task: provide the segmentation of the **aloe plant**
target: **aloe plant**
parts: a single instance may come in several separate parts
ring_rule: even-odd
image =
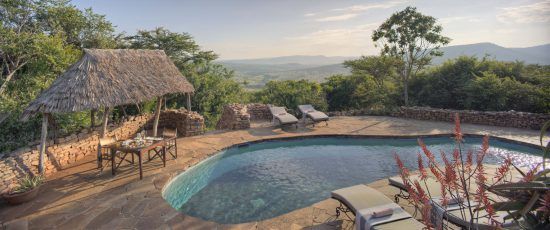
[[[42,175],[34,176],[30,175],[26,175],[25,177],[19,180],[19,185],[15,190],[14,188],[13,193],[23,193],[31,190],[37,187],[44,182],[44,178]]]
[[[548,176],[550,169],[546,169],[545,163],[550,151],[550,144],[544,145],[543,138],[550,127],[550,120],[542,126],[540,137],[540,143],[543,154],[543,162],[528,172],[524,172],[516,166],[513,167],[524,177],[520,182],[509,182],[491,186],[486,189],[500,196],[508,199],[508,201],[502,202],[495,202],[492,207],[498,211],[507,211],[509,214],[503,219],[513,219],[519,224],[528,229],[550,229],[550,179]],[[539,165],[542,165],[542,170],[539,171]],[[524,220],[520,224],[519,219]]]
[[[462,146],[463,136],[460,125],[458,113],[455,117],[455,127],[454,138],[457,143],[450,160],[443,151],[441,155],[444,164],[436,163],[434,154],[429,150],[420,138],[418,142],[428,160],[427,165],[423,161],[422,156],[418,153],[418,168],[420,179],[412,181],[409,170],[404,166],[398,155],[394,155],[404,183],[410,196],[410,201],[417,207],[421,207],[422,221],[429,228],[443,228],[442,222],[432,223],[430,201],[432,192],[424,189],[421,183],[425,184],[429,171],[441,185],[441,195],[439,199],[445,208],[449,200],[458,199],[465,199],[465,205],[461,206],[460,210],[465,213],[469,212],[471,217],[478,216],[481,210],[487,211],[483,217],[488,218],[490,225],[496,229],[504,227],[500,220],[496,218],[496,211],[503,211],[508,213],[503,219],[512,220],[519,226],[526,229],[550,229],[550,180],[548,176],[550,169],[546,169],[545,162],[550,150],[549,144],[543,145],[543,138],[550,126],[550,121],[543,125],[541,132],[541,147],[543,151],[543,161],[527,172],[523,171],[513,164],[510,157],[505,158],[503,163],[497,167],[494,177],[488,179],[483,160],[489,148],[489,137],[485,136],[482,140],[482,145],[475,155],[472,150],[465,152]],[[510,182],[505,178],[512,178],[513,167],[523,176],[519,181]],[[475,228],[479,218],[469,218],[470,228]],[[505,201],[495,201],[489,193],[495,194],[501,198],[505,198]],[[473,206],[472,202],[476,202],[481,205]]]

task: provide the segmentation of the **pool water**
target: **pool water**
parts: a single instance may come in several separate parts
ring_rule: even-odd
[[[421,150],[415,138],[354,138],[332,137],[330,138],[314,138],[265,142],[253,144],[243,147],[230,148],[208,159],[179,175],[165,188],[163,195],[171,206],[188,215],[220,223],[242,223],[267,219],[305,207],[328,198],[332,190],[363,183],[369,183],[398,174],[398,170],[392,153],[397,153],[409,169],[415,169],[417,165],[417,155]],[[502,156],[512,155],[519,166],[526,166],[542,161],[537,149],[496,140],[490,140],[490,153],[485,162],[496,164],[502,162]],[[443,150],[451,154],[454,144],[450,137],[438,137],[436,138],[424,138],[426,145],[436,154]],[[477,150],[480,146],[481,138],[465,138],[465,148]]]

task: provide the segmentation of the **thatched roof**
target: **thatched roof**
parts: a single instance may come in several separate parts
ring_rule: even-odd
[[[37,113],[56,113],[73,112],[92,109],[97,109],[104,106],[110,107],[147,101],[159,96],[175,93],[190,93],[194,91],[193,87],[181,73],[165,53],[161,50],[104,49],[85,49],[83,57],[60,76],[27,107],[23,113],[22,118],[26,119],[30,116]]]

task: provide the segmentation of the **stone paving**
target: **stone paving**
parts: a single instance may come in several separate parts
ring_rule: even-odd
[[[329,122],[329,126],[320,125],[315,127],[302,125],[297,129],[291,128],[283,130],[265,123],[254,124],[252,129],[235,131],[213,131],[204,135],[178,139],[178,158],[167,160],[167,166],[163,168],[159,159],[144,163],[144,178],[140,181],[137,168],[131,165],[123,165],[116,176],[112,177],[109,170],[100,171],[96,169],[95,158],[89,157],[70,167],[51,176],[41,188],[39,197],[31,202],[16,206],[10,206],[0,203],[0,225],[4,229],[305,229],[351,229],[352,223],[343,219],[335,219],[334,208],[339,204],[335,200],[328,199],[307,207],[270,219],[257,222],[233,225],[223,225],[206,221],[179,213],[167,204],[161,196],[162,187],[174,176],[221,150],[235,144],[258,140],[284,137],[337,134],[348,135],[425,135],[450,133],[453,128],[452,123],[423,121],[377,116],[365,116],[363,117],[335,117]],[[463,124],[463,133],[476,134],[486,134],[530,143],[537,144],[539,132],[532,130]],[[388,186],[384,180],[368,184],[390,197],[398,191]]]

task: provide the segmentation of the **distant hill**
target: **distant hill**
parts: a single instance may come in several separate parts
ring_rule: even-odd
[[[432,64],[440,64],[446,60],[455,58],[462,55],[470,56],[474,56],[481,58],[486,55],[497,60],[504,61],[522,61],[528,64],[533,64],[550,65],[550,44],[524,48],[507,48],[491,43],[478,43],[476,44],[460,45],[444,47],[442,50],[445,56],[434,58]]]
[[[347,57],[335,56],[329,57],[321,55],[314,56],[300,55],[295,55],[293,56],[285,56],[269,58],[250,59],[232,60],[224,60],[219,62],[228,63],[248,64],[259,65],[277,65],[296,64],[308,66],[317,66],[335,64],[342,63],[343,61],[355,58],[356,57]]]
[[[218,61],[220,63],[236,72],[236,77],[238,81],[247,81],[247,88],[260,88],[268,82],[274,80],[293,80],[306,79],[314,81],[321,82],[328,77],[337,74],[349,74],[349,70],[341,64],[346,60],[353,59],[357,57],[337,57],[315,56],[307,56],[300,55],[296,56],[290,56],[256,59],[234,60],[228,60]]]
[[[298,55],[294,56],[288,56],[268,58],[233,60],[223,60],[218,62],[235,71],[237,80],[242,81],[248,81],[248,88],[260,88],[268,82],[272,80],[294,80],[305,79],[320,82],[332,75],[339,74],[349,74],[349,70],[343,67],[342,63],[346,60],[354,59],[358,57],[341,57],[313,56]],[[523,48],[507,48],[491,43],[479,43],[475,44],[451,46],[441,48],[445,56],[434,58],[432,65],[437,65],[442,63],[446,60],[455,58],[462,55],[471,56],[482,58],[487,55],[492,58],[502,61],[522,61],[528,64],[533,64],[550,65],[550,44]]]

